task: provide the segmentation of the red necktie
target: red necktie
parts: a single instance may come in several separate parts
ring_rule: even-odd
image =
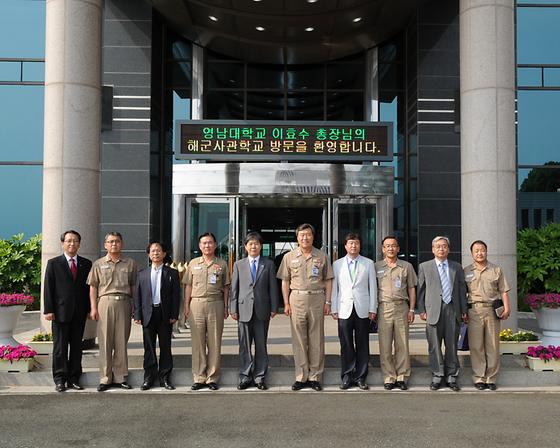
[[[70,267],[72,275],[74,280],[76,280],[77,276],[77,269],[74,258],[71,258],[71,267]]]

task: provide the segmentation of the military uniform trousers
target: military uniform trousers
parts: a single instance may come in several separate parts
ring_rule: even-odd
[[[468,311],[469,318],[468,333],[471,363],[473,371],[473,381],[476,383],[496,383],[496,379],[499,371],[500,365],[499,338],[500,324],[491,305],[483,306],[487,304],[474,304]]]
[[[320,381],[324,368],[324,312],[325,296],[324,292],[320,292],[316,293],[292,290],[290,296],[292,345],[294,354],[295,372],[296,380],[301,382],[312,381]]]
[[[221,357],[221,344],[224,325],[224,302],[222,296],[218,299],[196,298],[192,297],[190,305],[191,313],[189,321],[191,329],[192,349],[192,370],[194,382],[201,383],[217,383],[220,377]]]
[[[110,384],[111,382],[120,383],[127,380],[128,372],[128,367],[127,344],[129,339],[131,328],[131,299],[127,296],[108,295],[100,298],[98,305],[99,318],[98,329],[99,356],[100,364],[100,383],[105,384]]]
[[[409,349],[409,329],[408,318],[409,306],[406,301],[401,300],[392,302],[380,302],[378,306],[378,333],[380,356],[380,365],[382,373],[384,377],[384,383],[393,383],[396,381],[405,381],[410,376],[411,372]]]

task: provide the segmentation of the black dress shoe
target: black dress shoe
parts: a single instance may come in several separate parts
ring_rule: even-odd
[[[440,383],[432,382],[429,387],[430,387],[430,390],[435,391],[440,389],[441,385]]]
[[[256,387],[260,390],[267,390],[268,388],[267,384],[263,381],[262,381],[258,383],[257,382]]]
[[[369,388],[368,384],[362,379],[358,379],[356,383],[359,389],[362,390],[368,390]]]
[[[140,388],[143,391],[148,390],[152,387],[152,383],[148,381],[144,381]]]
[[[298,381],[295,381],[292,386],[292,390],[294,391],[298,391],[302,389],[306,386],[306,383]]]
[[[168,380],[165,380],[162,385],[166,390],[175,390],[175,386]]]
[[[209,389],[215,391],[219,389],[219,388],[218,384],[214,382],[211,382],[207,384],[207,385]]]
[[[318,391],[322,391],[322,386],[319,381],[308,381],[309,385],[313,390]]]
[[[486,389],[487,387],[488,386],[484,383],[482,383],[478,382],[480,383],[475,383],[474,386],[476,389],[481,391]]]
[[[100,383],[97,388],[98,393],[99,392],[103,392],[109,389],[110,387],[110,385],[108,384]]]
[[[497,387],[495,383],[489,383],[486,385],[489,390],[493,391],[497,390]]]
[[[64,392],[66,389],[65,385],[62,383],[57,383],[55,386],[55,390],[58,392]]]
[[[196,382],[192,384],[191,389],[192,390],[198,390],[202,389],[207,386],[203,383]]]
[[[242,381],[238,384],[237,389],[240,390],[244,390],[251,386],[252,385],[252,381]]]
[[[84,390],[84,389],[79,383],[75,382],[71,382],[67,383],[67,389],[80,390]]]
[[[344,380],[340,386],[339,385],[340,389],[345,390],[349,389],[352,385],[352,382],[348,380],[345,381]]]
[[[128,390],[132,389],[132,386],[129,385],[127,381],[124,381],[120,383],[116,383],[117,386],[122,389]]]
[[[455,392],[457,392],[461,390],[457,383],[453,381],[448,383],[448,387]]]
[[[392,390],[395,386],[395,383],[384,383],[384,389],[388,390]]]
[[[398,381],[395,383],[395,387],[403,391],[409,389],[404,381]]]

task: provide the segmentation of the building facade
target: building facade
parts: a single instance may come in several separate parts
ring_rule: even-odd
[[[559,220],[559,158],[555,146],[555,109],[559,102],[560,56],[552,43],[559,40],[560,2],[466,1],[460,0],[348,2],[314,1],[134,1],[130,0],[8,1],[8,15],[27,23],[33,16],[42,26],[17,27],[12,19],[11,29],[35,44],[28,50],[20,44],[0,51],[0,89],[13,99],[0,102],[9,144],[0,156],[4,187],[11,190],[20,178],[27,180],[2,204],[15,212],[11,225],[1,229],[3,238],[19,231],[44,233],[44,258],[59,252],[57,236],[63,228],[75,227],[84,235],[83,251],[92,258],[99,256],[103,234],[116,229],[124,235],[126,252],[143,263],[145,242],[159,237],[172,244],[177,263],[197,255],[196,235],[209,229],[218,235],[220,255],[233,261],[242,255],[242,235],[256,229],[265,235],[265,254],[273,258],[294,245],[294,226],[307,220],[317,226],[317,243],[336,259],[345,232],[356,229],[364,236],[364,250],[369,257],[378,257],[381,237],[392,232],[401,239],[402,256],[415,264],[431,257],[430,241],[441,233],[452,239],[451,258],[467,262],[470,241],[483,238],[489,244],[490,258],[506,267],[511,285],[515,285],[515,229]],[[279,130],[313,123],[340,132],[354,124],[387,123],[389,157],[377,160],[329,156],[328,149],[314,149],[312,157],[298,159],[290,156],[289,138],[273,158],[251,157],[237,149],[213,158],[188,152],[189,135],[181,135],[182,125],[201,121],[210,127],[244,130],[269,124]],[[31,66],[41,68],[45,59],[45,72],[31,77]],[[42,196],[42,225],[38,219]]]

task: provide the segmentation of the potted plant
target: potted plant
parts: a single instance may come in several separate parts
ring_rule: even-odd
[[[517,245],[518,284],[520,291],[520,296],[524,298],[524,303],[532,309],[536,316],[543,335],[543,346],[560,345],[560,223],[552,223],[537,229],[524,229],[519,231]]]
[[[18,294],[14,294],[0,293],[0,345],[8,345],[15,346],[19,344],[13,337],[13,332],[16,327],[18,321],[26,306],[33,303],[33,297],[22,293]]]
[[[526,360],[529,368],[533,370],[546,371],[560,371],[560,346],[544,346],[541,345],[537,346],[532,346],[528,348]]]
[[[34,357],[38,354],[33,350],[25,345],[20,344],[16,346],[6,345],[0,346],[0,371],[9,372],[27,372],[33,368]]]
[[[509,328],[501,331],[499,335],[500,337],[500,354],[523,354],[527,353],[528,347],[541,344],[538,337],[533,331],[519,331],[515,333]]]
[[[33,336],[30,342],[27,343],[28,346],[39,354],[42,355],[47,355],[52,353],[53,347],[53,337],[52,333],[45,333],[41,332],[34,335]]]

